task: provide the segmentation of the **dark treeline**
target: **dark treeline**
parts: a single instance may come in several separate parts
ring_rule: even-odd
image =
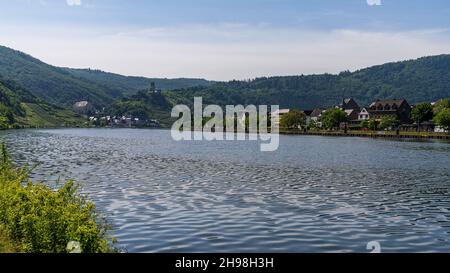
[[[427,57],[416,60],[385,64],[353,72],[343,72],[338,75],[325,74],[319,75],[309,75],[260,78],[248,81],[232,81],[225,83],[218,83],[211,86],[188,88],[166,92],[166,96],[172,101],[180,103],[192,104],[194,96],[203,96],[204,103],[224,105],[229,104],[233,105],[240,104],[277,104],[284,108],[290,108],[311,109],[319,107],[326,108],[338,104],[345,97],[351,97],[357,100],[360,105],[366,105],[377,99],[396,99],[405,98],[411,103],[417,103],[427,101],[431,102],[443,98],[450,97],[450,55],[443,55],[439,56]]]

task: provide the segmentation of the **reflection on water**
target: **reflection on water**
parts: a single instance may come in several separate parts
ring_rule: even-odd
[[[140,130],[74,129],[43,131],[9,131],[0,134],[1,141],[7,142],[17,162],[41,163],[35,170],[33,176],[38,179],[53,181],[59,178],[72,178],[83,183],[85,191],[109,217],[121,246],[132,252],[365,252],[368,241],[380,241],[384,251],[415,252],[450,252],[450,143],[400,142],[367,139],[281,136],[279,151],[272,153],[261,153],[257,142],[172,142],[169,131]]]

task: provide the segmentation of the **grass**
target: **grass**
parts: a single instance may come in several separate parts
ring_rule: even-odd
[[[72,112],[68,110],[62,109],[55,109],[49,106],[29,103],[21,103],[22,106],[26,113],[25,117],[18,117],[18,123],[25,127],[30,128],[51,128],[60,127],[75,126],[83,123],[84,121],[81,117]]]

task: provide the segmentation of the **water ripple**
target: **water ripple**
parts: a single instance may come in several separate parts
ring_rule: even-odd
[[[282,137],[280,151],[272,154],[261,154],[256,143],[243,142],[239,143],[210,142],[195,145],[170,141],[169,131],[129,130],[79,130],[11,131],[0,135],[12,150],[15,161],[32,165],[40,163],[33,173],[33,177],[50,183],[59,179],[72,178],[82,183],[84,190],[108,216],[120,245],[132,252],[365,252],[367,241],[379,240],[385,252],[450,252],[450,160],[448,143],[396,142],[361,139],[307,137]]]

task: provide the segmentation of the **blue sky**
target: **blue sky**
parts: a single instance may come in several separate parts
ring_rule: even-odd
[[[330,72],[334,73],[347,69],[352,70],[381,63],[443,53],[450,53],[450,1],[442,0],[242,0],[132,0],[0,0],[0,44],[22,50],[54,65],[76,67],[91,67],[124,74],[157,77],[198,77],[221,80],[252,78],[259,76],[304,74]]]

